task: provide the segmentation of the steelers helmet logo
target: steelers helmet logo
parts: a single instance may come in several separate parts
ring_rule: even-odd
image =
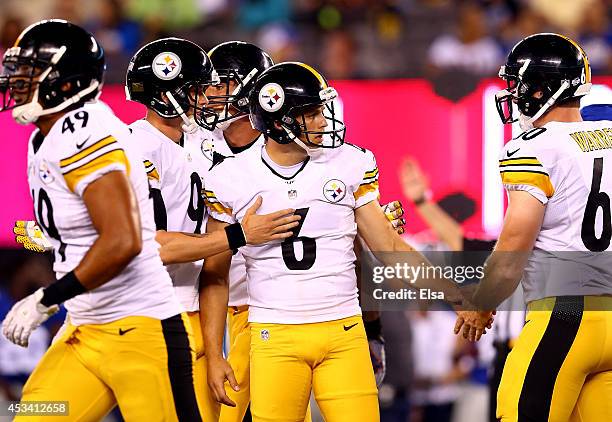
[[[163,80],[169,80],[173,79],[178,76],[181,70],[182,66],[181,60],[175,53],[169,52],[162,52],[155,57],[152,64],[152,68],[155,75],[159,78]]]
[[[346,188],[345,184],[341,180],[335,179],[331,179],[324,184],[323,193],[326,200],[333,203],[336,203],[340,201],[345,197],[346,193]]]
[[[262,87],[259,93],[259,102],[261,106],[265,111],[272,112],[278,111],[282,106],[285,99],[285,95],[283,90],[279,84],[273,83],[269,83]]]

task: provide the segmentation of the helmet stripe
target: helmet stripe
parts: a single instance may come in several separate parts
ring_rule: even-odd
[[[585,77],[586,83],[590,83],[591,81],[591,71],[589,62],[586,53],[579,44],[572,39],[566,36],[558,34],[559,35],[563,38],[570,42],[573,45],[581,52],[585,66]]]
[[[304,63],[298,62],[295,63],[305,68],[314,74],[316,78],[317,78],[324,88],[327,88],[328,86],[325,80],[321,74],[312,67]]]

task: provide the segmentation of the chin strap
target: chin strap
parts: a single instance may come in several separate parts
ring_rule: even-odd
[[[325,153],[324,148],[312,148],[307,145],[297,137],[295,135],[290,129],[283,125],[283,128],[292,142],[294,142],[303,149],[305,150],[310,158],[315,159],[319,158]]]
[[[194,117],[188,117],[178,102],[170,91],[166,91],[165,94],[183,121],[183,123],[181,127],[183,132],[189,134],[193,134],[197,132],[200,128],[195,121]]]
[[[530,117],[525,116],[520,114],[519,118],[519,122],[521,129],[526,130],[533,128],[533,123],[541,117],[557,100],[561,96],[564,91],[570,87],[570,83],[567,80],[562,83],[560,87],[546,102],[538,111],[534,116]]]

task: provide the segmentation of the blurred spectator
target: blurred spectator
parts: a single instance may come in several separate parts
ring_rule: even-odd
[[[431,194],[427,178],[422,171],[417,161],[411,157],[406,157],[400,169],[400,181],[405,196],[414,204],[419,215],[426,223],[437,240],[442,243],[442,249],[453,251],[461,251],[463,247],[464,234],[460,223],[474,213],[474,202],[469,200],[457,206],[452,206],[453,198],[443,198],[446,210],[442,208],[441,204],[431,201]]]
[[[62,311],[56,314],[35,330],[30,338],[28,347],[24,348],[16,345],[7,340],[4,336],[0,336],[0,395],[4,394],[7,398],[15,400],[20,396],[21,388],[36,365],[48,347],[53,336],[62,324],[66,314],[62,307]],[[17,302],[55,278],[50,263],[46,256],[20,251],[17,257],[9,260],[10,265],[6,265],[1,272],[3,279],[0,285],[0,321],[4,319],[11,307]]]
[[[2,57],[5,51],[9,48],[13,46],[16,40],[24,28],[23,22],[16,16],[10,15],[6,16],[1,28],[0,33],[0,57]],[[0,70],[2,69],[1,62],[0,64]]]
[[[320,60],[320,69],[327,78],[332,80],[349,79],[353,79],[358,77],[356,70],[356,55],[357,47],[351,33],[345,30],[338,30],[327,33],[323,41],[323,49]]]
[[[275,63],[279,63],[284,61],[301,60],[296,40],[296,36],[293,29],[284,25],[278,25],[274,24],[262,28],[259,34],[256,44],[258,45],[271,56]]]
[[[107,54],[121,54],[131,56],[137,49],[140,46],[142,37],[140,25],[133,21],[125,17],[124,12],[123,3],[118,0],[100,0],[99,7],[99,12],[95,19],[88,23],[87,27],[99,41]]]
[[[289,21],[290,14],[291,2],[287,0],[240,0],[238,3],[238,23],[244,28],[250,29],[257,28],[268,25],[272,23],[285,23]]]
[[[522,7],[515,17],[514,21],[503,27],[500,32],[502,44],[506,53],[510,51],[512,47],[524,38],[535,33],[551,31],[553,30],[541,15],[537,13],[531,8],[527,6]]]
[[[447,310],[440,304],[434,303],[427,308],[411,314],[411,321],[414,367],[414,377],[411,401],[414,406],[411,415],[411,422],[450,422],[452,417],[454,404],[458,397],[460,392],[458,383],[467,377],[473,365],[473,359],[463,360],[465,346],[467,341],[460,336],[455,336],[453,332],[456,316],[454,312]]]
[[[79,1],[69,0],[55,0],[55,6],[50,16],[45,17],[45,19],[54,18],[64,19],[77,24],[81,25],[83,17],[82,13],[83,9],[85,9]]]
[[[158,33],[162,31],[185,30],[195,26],[201,22],[202,18],[200,14],[201,7],[196,4],[196,0],[130,0],[125,2],[127,15],[131,18],[144,24],[146,28],[153,28]],[[147,41],[153,41],[147,37]]]
[[[594,6],[594,4],[600,0],[529,0],[530,6],[538,13],[545,17],[548,21],[559,29],[559,31],[567,35],[573,35],[580,30],[580,26],[588,9]]]
[[[585,11],[584,20],[580,27],[584,30],[579,39],[580,44],[586,52],[593,71],[593,73],[608,73],[612,71],[612,29],[610,26],[610,21],[606,6],[601,0],[595,3]]]
[[[491,75],[496,73],[503,59],[502,54],[494,39],[487,34],[485,15],[482,8],[475,3],[469,2],[460,7],[457,23],[457,29],[455,33],[442,35],[435,39],[428,53],[430,65],[434,74],[437,70],[461,70],[478,75]]]

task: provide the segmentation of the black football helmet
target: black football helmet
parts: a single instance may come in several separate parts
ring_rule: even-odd
[[[286,62],[272,66],[259,77],[249,95],[250,118],[253,127],[280,144],[287,144],[294,141],[304,148],[316,147],[331,148],[337,148],[344,143],[345,125],[336,115],[333,100],[337,98],[337,91],[328,85],[327,80],[316,70],[307,64],[296,62]],[[326,130],[320,131],[306,130],[305,112],[317,106],[324,106],[324,115],[328,123]],[[323,135],[322,143],[313,142],[311,136]],[[301,134],[305,135],[308,146],[304,145],[299,138]]]
[[[260,48],[250,43],[238,41],[228,41],[220,44],[211,49],[208,54],[219,76],[221,84],[215,95],[207,94],[210,106],[223,105],[223,108],[217,111],[219,116],[218,123],[224,126],[241,117],[248,115],[249,111],[248,102],[248,95],[256,80],[263,72],[274,64],[270,56]],[[230,88],[231,81],[235,83],[234,87]]]
[[[193,42],[178,38],[164,38],[152,42],[142,47],[131,59],[126,76],[126,96],[128,100],[135,101],[143,104],[163,118],[172,118],[181,117],[185,123],[185,130],[192,130],[196,127],[190,118],[190,115],[197,124],[209,130],[213,130],[218,116],[201,103],[206,98],[204,94],[207,87],[212,84],[218,84],[219,80],[210,59],[204,50]]]
[[[4,95],[0,111],[12,109],[13,117],[18,123],[25,124],[35,122],[40,116],[58,112],[74,105],[96,98],[99,94],[103,82],[105,62],[103,49],[92,35],[81,27],[63,20],[43,20],[30,26],[23,31],[12,48],[6,51],[3,58],[3,70],[0,76],[0,92]]]
[[[515,45],[509,54],[505,65],[501,66],[499,75],[507,84],[507,89],[498,92],[496,96],[496,103],[499,114],[504,124],[521,120],[521,126],[527,129],[553,105],[588,94],[591,86],[591,72],[587,56],[583,49],[574,41],[562,35],[551,33],[541,33],[527,37]],[[512,103],[516,104],[520,114],[519,118],[513,116]],[[543,94],[539,99],[534,96],[538,91]]]

